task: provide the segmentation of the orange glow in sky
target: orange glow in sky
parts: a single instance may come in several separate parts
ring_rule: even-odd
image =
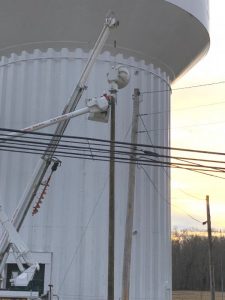
[[[172,96],[171,129],[171,141],[172,147],[188,148],[221,152],[225,152],[225,84],[214,85],[197,88],[173,91]],[[225,229],[225,180],[204,175],[189,171],[172,169],[172,186],[171,191],[172,195],[172,227],[187,228],[192,227],[203,229],[205,228],[200,222],[206,220],[206,209],[205,198],[208,194],[210,198],[211,218],[212,226],[217,229]],[[225,19],[224,15],[225,7],[225,0],[212,0],[210,4],[210,29],[211,43],[209,53],[199,63],[172,86],[173,89],[207,83],[225,81]],[[212,159],[225,160],[225,157],[215,157]],[[217,175],[225,177],[225,174],[221,173]]]

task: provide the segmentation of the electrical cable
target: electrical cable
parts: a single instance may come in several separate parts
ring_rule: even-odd
[[[189,213],[187,212],[183,209],[177,206],[178,205],[171,204],[171,206],[172,206],[176,209],[182,212],[190,218],[195,221],[201,224],[202,226],[203,221],[200,220],[194,217]]]
[[[206,173],[196,169],[190,168],[186,168],[186,170],[192,171],[206,175],[211,176],[216,178],[225,179],[224,177],[219,176],[211,174]],[[202,221],[199,220],[195,218],[191,215],[183,210],[184,213],[192,219],[202,224]],[[147,129],[143,120],[141,116],[140,117],[140,118],[146,131],[147,131]],[[165,170],[165,173],[168,177],[170,180],[169,176],[164,168],[162,169]],[[148,177],[148,178],[152,184],[154,183],[151,181],[149,175]],[[194,165],[201,166],[203,166],[198,164],[192,163]],[[175,157],[177,158],[176,159],[180,160],[180,161],[183,159]],[[155,156],[155,153],[151,153],[151,155]],[[176,164],[176,167],[179,168],[181,167]],[[149,138],[150,142],[152,145],[151,137],[150,139]],[[158,157],[162,157],[162,155],[157,155]],[[150,137],[149,133],[148,132],[148,137]],[[170,204],[173,206],[175,206],[172,203]],[[172,158],[168,156],[166,156],[169,158]],[[146,172],[145,170],[145,173],[147,176]],[[183,160],[186,161],[184,158]],[[154,187],[155,189],[155,186]]]
[[[135,147],[138,151],[137,152],[138,155],[148,154],[142,159],[139,157],[138,161],[147,164],[151,163],[152,165],[161,164],[165,166],[171,165],[172,166],[192,167],[196,164],[195,169],[198,167],[204,168],[204,171],[216,170],[224,172],[224,168],[218,166],[204,165],[197,164],[192,162],[192,158],[182,157],[166,156],[144,150],[142,148],[138,149],[138,143]],[[46,147],[47,143],[28,141],[24,143],[23,139],[21,140],[15,140],[8,142],[10,146],[6,143],[0,144],[0,150],[24,152],[32,154],[37,153],[35,154],[39,154],[45,149],[38,148],[37,149],[37,145]],[[57,150],[57,155],[75,157],[84,156],[84,151],[92,152],[91,157],[108,159],[108,156],[101,156],[97,155],[97,153],[102,153],[106,154],[110,151],[107,149],[91,147],[90,139],[86,138],[85,139],[87,142],[84,143],[89,147],[79,146],[63,145],[61,144],[59,145],[59,149],[66,148],[70,150],[82,151],[82,154],[78,152],[74,152],[62,151]],[[189,159],[188,163],[184,164],[173,163],[167,162],[160,160],[155,160],[149,159],[149,154],[159,157],[173,158],[181,160],[184,159]],[[118,156],[115,158],[118,160],[129,162],[129,159],[124,158],[122,156],[126,156],[130,155],[130,151],[125,151],[117,150],[114,152],[118,155],[122,155],[120,157]],[[18,147],[14,145],[20,142],[24,145],[25,143],[27,147]],[[218,163],[224,163],[223,161],[209,160],[205,160],[203,161]],[[101,143],[96,145],[105,146],[108,141],[104,140],[104,144]],[[30,144],[35,145],[36,147],[31,148],[27,146]],[[202,161],[202,159],[193,158],[193,160],[198,161]],[[181,150],[193,151],[192,149],[178,149]],[[120,146],[120,142],[118,147],[125,147],[123,145],[124,143]],[[196,152],[202,153],[202,151],[194,150]],[[203,152],[209,154],[208,150]],[[143,145],[142,143],[142,147],[145,146],[150,146],[148,145]],[[126,145],[132,145],[127,143],[126,143]],[[129,146],[126,148],[130,150]],[[217,152],[216,152],[216,154],[222,154]],[[83,142],[83,138],[82,136],[82,144]],[[80,137],[76,139],[81,139]],[[85,156],[90,156],[89,154]],[[81,143],[77,142],[79,144]],[[215,154],[215,152],[212,153]]]
[[[174,88],[162,90],[154,91],[148,91],[142,92],[139,94],[147,94],[158,93],[172,91],[172,92],[175,91],[188,89],[199,88],[203,87],[216,85],[225,84],[225,81],[217,81],[219,82],[215,82],[200,84],[189,86],[182,87],[178,88]]]
[[[212,173],[219,172],[218,170],[211,169],[207,169],[193,168],[192,165],[188,165],[180,164],[180,165],[172,163],[167,165],[162,162],[154,162],[143,160],[131,160],[124,158],[120,157],[116,157],[116,162],[121,163],[138,163],[142,165],[157,167],[169,167],[183,169],[189,170],[191,171],[202,172],[202,174],[209,175],[208,172]],[[108,161],[110,160],[110,156],[95,155],[96,156],[90,155],[85,155],[77,153],[73,154],[74,155],[69,155],[69,153],[65,153],[67,154],[61,155],[57,154],[58,157],[72,158],[87,159],[95,161]],[[24,151],[16,150],[10,150],[7,152],[14,152],[28,154],[37,154],[39,155],[43,153],[39,152]],[[212,176],[218,178],[225,179],[224,177],[222,177],[210,174],[210,176]],[[220,172],[224,172],[222,169]]]
[[[225,152],[208,151],[204,150],[199,150],[187,148],[172,147],[166,146],[159,146],[155,145],[143,144],[137,143],[139,144],[134,144],[126,142],[118,141],[114,141],[115,145],[122,147],[139,147],[148,148],[159,149],[170,150],[186,152],[211,155],[216,155],[225,156]],[[101,142],[103,146],[104,145],[109,145],[110,141],[106,139],[101,139],[84,137],[80,136],[64,135],[62,136],[62,140],[63,142],[64,138],[68,138],[72,141],[76,141],[80,143],[82,141],[86,141],[88,140],[94,142]],[[26,132],[19,130],[0,128],[0,131],[9,132],[22,132],[26,134],[36,135],[41,136],[46,136],[51,137],[53,136],[58,137],[58,135],[50,134],[51,133]],[[2,146],[6,141],[10,141],[10,137],[8,134],[7,138],[0,138],[0,146]]]
[[[165,157],[169,159],[173,159],[181,161],[186,161],[194,165],[195,165],[195,170],[196,168],[197,170],[196,166],[199,166],[203,169],[203,168],[207,166],[205,166],[197,164],[195,164],[195,161],[202,162],[216,163],[223,164],[225,163],[225,161],[217,160],[212,160],[197,158],[178,157],[174,156],[156,155],[159,157]],[[221,168],[221,167],[212,166],[214,167],[212,168],[216,167],[215,168],[214,172],[219,172]],[[218,169],[218,171],[215,170]]]
[[[175,207],[175,205],[170,202],[170,203],[159,193],[159,189],[157,187],[151,179],[149,175],[143,166],[140,167],[144,170],[144,172],[148,179],[156,190],[159,195],[161,195],[161,197],[165,202],[166,200],[167,204]],[[199,220],[195,218],[191,215],[182,209],[181,209],[184,213],[192,219],[202,224],[203,223]],[[140,118],[145,129],[147,132],[147,129],[143,120],[141,116],[140,117]],[[164,171],[166,175],[169,179],[170,181],[170,177],[168,173],[167,173],[165,168],[163,168]],[[151,145],[152,143],[149,133],[148,135],[149,138]],[[157,157],[161,157],[163,156],[158,154],[157,153]],[[163,157],[169,158],[171,157],[167,156],[164,155]],[[151,155],[155,155],[155,153],[151,153]]]
[[[205,171],[211,171],[211,170],[220,172],[224,172],[225,168],[223,168],[216,166],[197,164],[192,162],[184,163],[176,163],[165,161],[153,159],[149,159],[149,156],[143,156],[143,154],[135,159],[130,160],[130,152],[120,151],[116,150],[114,153],[118,155],[114,158],[117,160],[120,160],[128,163],[132,161],[141,163],[154,165],[173,166],[204,168]],[[69,151],[64,151],[56,150],[56,155],[60,157],[64,157],[69,156],[85,158],[86,157],[90,158],[105,159],[110,159],[109,153],[109,149],[94,148],[90,148],[90,144],[88,147],[70,147]],[[10,145],[2,145],[0,148],[1,151],[18,152],[24,152],[32,154],[43,154],[45,151],[45,146],[42,150],[39,146],[39,148],[28,148],[27,145],[23,147],[21,146],[12,146],[12,142]],[[89,153],[83,153],[86,151]],[[60,145],[59,148],[60,150]]]
[[[177,189],[179,190],[184,194],[192,198],[199,200],[204,200],[202,198],[187,192],[180,188]]]
[[[173,127],[164,128],[160,128],[152,129],[148,130],[148,132],[161,132],[164,131],[164,132],[178,129],[187,128],[198,127],[213,126],[211,125],[215,126],[219,124],[225,124],[225,120],[223,120],[221,121],[212,122],[197,124],[193,124],[181,126]],[[146,133],[146,131],[140,131],[137,133]],[[161,133],[157,133],[159,134]]]
[[[191,162],[191,159],[187,159],[179,158],[178,160],[182,162],[191,163],[195,168],[196,169],[197,167],[204,168],[208,168],[208,166],[205,166],[201,164],[195,162]],[[217,166],[213,166],[214,170],[217,172],[223,172],[225,171],[221,168]]]
[[[204,172],[197,169],[189,168],[184,168],[177,166],[177,168],[182,169],[186,169],[186,170],[195,172],[201,174],[216,178],[221,179],[223,179],[224,181],[225,178],[220,176],[207,173]]]
[[[141,115],[139,115],[139,117],[144,127],[144,129],[145,129],[148,136],[149,142],[150,140],[151,145],[153,145],[153,143],[150,135],[149,134],[145,124]]]
[[[223,105],[221,104],[225,105],[225,101],[219,101],[221,102],[216,102],[212,103],[199,105],[188,107],[181,108],[177,109],[166,110],[158,112],[144,113],[140,113],[141,116],[146,116],[159,115],[167,113],[171,113],[179,111],[193,110],[201,107],[205,107],[217,105]]]
[[[115,141],[115,145],[118,147],[137,147],[150,148],[161,149],[179,151],[195,153],[211,155],[220,155],[225,156],[225,152],[208,151],[204,150],[199,150],[187,148],[169,147],[165,146],[161,146],[145,144],[135,144],[124,142],[119,141]],[[110,141],[105,139],[100,139],[92,138],[77,136],[65,136],[65,138],[69,138],[71,140],[66,142],[75,142],[80,144],[84,141],[100,142],[101,144],[106,146],[109,145]],[[4,138],[0,138],[0,147],[8,141],[13,141],[14,139],[13,140],[7,137],[2,137]],[[38,135],[42,136],[42,135],[46,136],[46,135],[51,137],[55,135],[51,134],[41,133],[31,133]],[[19,137],[24,139],[26,137]],[[10,132],[14,130],[9,130]],[[15,140],[18,141],[18,138]],[[61,140],[64,141],[64,138]],[[42,138],[43,137],[39,138],[42,139]],[[88,144],[88,142],[85,143]]]
[[[164,196],[160,193],[158,188],[151,179],[145,168],[142,165],[141,167],[143,170],[145,174],[149,181],[152,185],[156,191],[161,197],[163,201],[167,203],[167,205],[170,205],[180,210],[189,217],[197,222],[201,223],[202,225],[202,221],[201,221],[194,217],[192,215],[188,213],[183,209],[171,203],[167,200],[166,200]]]

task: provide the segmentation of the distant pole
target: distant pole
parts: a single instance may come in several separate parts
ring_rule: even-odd
[[[210,282],[211,300],[215,300],[215,285],[214,270],[213,259],[212,242],[211,222],[210,211],[209,201],[209,197],[207,194],[206,199],[207,217],[207,223],[208,235],[209,253],[209,268]]]
[[[134,145],[131,149],[130,160],[132,161],[129,165],[128,191],[127,210],[125,230],[124,249],[123,265],[122,288],[122,300],[129,300],[130,276],[131,257],[132,243],[133,224],[134,206],[134,202],[135,180],[135,172],[136,164],[131,160],[135,160],[136,156],[136,148]],[[133,102],[133,110],[132,125],[131,140],[131,144],[137,144],[137,139],[139,107],[139,97],[140,93],[139,89],[134,89]]]
[[[108,300],[114,300],[114,250],[115,218],[115,110],[116,92],[115,94],[111,100],[111,112],[110,135],[110,154],[109,177],[109,218],[108,239]]]
[[[223,274],[223,265],[222,252],[221,248],[222,238],[222,233],[220,229],[220,263],[221,279],[221,286],[222,300],[224,299],[224,289],[223,285],[224,287]]]

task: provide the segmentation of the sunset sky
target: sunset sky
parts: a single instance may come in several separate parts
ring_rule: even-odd
[[[211,43],[209,53],[197,65],[174,84],[173,83],[171,123],[171,134],[172,146],[176,147],[225,152],[225,83],[218,84],[195,88],[176,90],[177,88],[225,81],[225,19],[224,15],[225,7],[225,0],[210,0],[210,31]],[[205,197],[209,194],[210,200],[212,226],[216,229],[225,229],[225,180],[195,173],[190,171],[172,169],[172,227],[185,228],[194,227],[200,229],[207,229],[200,223],[206,220],[206,210]],[[214,159],[224,159],[224,157],[214,157]],[[225,176],[221,172],[220,176]]]

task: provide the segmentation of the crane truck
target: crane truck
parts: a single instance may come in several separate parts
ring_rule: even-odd
[[[111,12],[106,18],[103,28],[95,44],[77,85],[68,103],[64,109],[62,115],[43,122],[32,125],[21,130],[8,135],[4,138],[1,138],[0,143],[3,143],[29,133],[57,123],[58,124],[51,140],[44,154],[40,159],[28,184],[11,219],[8,216],[0,203],[0,223],[2,224],[3,232],[0,241],[0,273],[2,276],[9,254],[12,253],[18,266],[20,273],[10,280],[11,284],[15,286],[27,286],[33,278],[36,271],[39,270],[39,263],[34,260],[31,252],[20,236],[19,231],[36,195],[38,190],[47,171],[54,160],[54,155],[61,138],[65,131],[70,119],[89,112],[89,119],[98,121],[107,122],[108,118],[111,99],[116,97],[117,90],[126,86],[129,81],[129,72],[125,67],[120,65],[112,68],[108,74],[108,81],[110,85],[110,94],[105,93],[100,97],[86,100],[86,107],[79,110],[75,110],[80,99],[87,87],[86,82],[91,69],[102,49],[110,33],[110,31],[118,26],[118,22],[115,17]],[[28,265],[28,268],[24,268],[24,264]]]

